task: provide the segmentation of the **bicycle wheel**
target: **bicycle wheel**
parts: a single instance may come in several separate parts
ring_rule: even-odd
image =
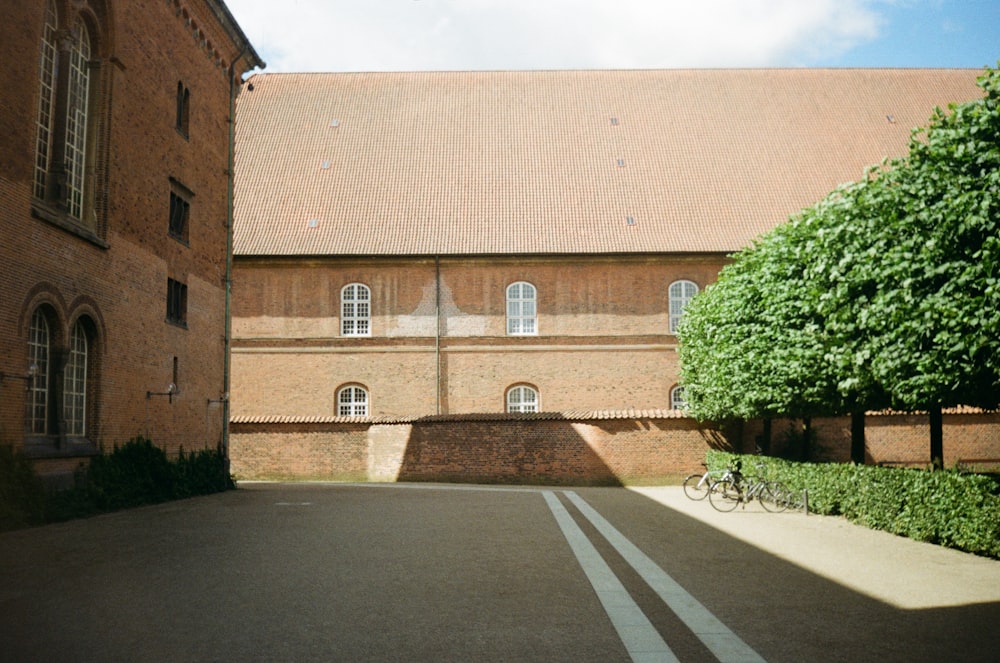
[[[805,499],[802,491],[788,490],[785,496],[787,508],[797,511],[801,511],[805,510]]]
[[[684,479],[683,485],[683,489],[686,496],[690,499],[697,501],[702,500],[708,496],[709,487],[708,479],[701,474],[693,474]]]
[[[770,512],[780,512],[785,510],[788,506],[788,491],[784,486],[776,482],[767,482],[762,488],[758,494],[758,498],[764,509]]]
[[[723,479],[713,483],[709,491],[709,500],[712,506],[719,511],[726,512],[732,511],[742,500],[742,491],[738,484],[728,479]]]

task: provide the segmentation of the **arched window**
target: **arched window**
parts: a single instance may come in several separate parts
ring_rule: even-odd
[[[90,94],[90,72],[91,46],[89,34],[83,21],[78,20],[73,32],[76,36],[70,51],[69,104],[67,111],[65,157],[68,193],[67,208],[69,215],[76,219],[82,219],[85,183],[86,157],[89,100]]]
[[[367,392],[362,386],[352,385],[341,388],[337,394],[337,410],[338,416],[367,416],[369,411],[368,406],[369,401]]]
[[[56,79],[55,81],[57,58],[56,37],[57,21],[54,1],[48,0],[46,10],[46,15],[41,46],[41,61],[39,74],[40,84],[39,104],[36,125],[36,145],[34,187],[34,195],[41,199],[46,198],[50,151],[53,131]]]
[[[39,87],[35,142],[34,197],[45,204],[38,212],[41,217],[63,224],[68,221],[84,230],[86,235],[94,235],[98,224],[93,209],[94,192],[90,190],[95,179],[89,171],[95,163],[92,153],[95,147],[93,140],[96,113],[91,107],[98,85],[93,82],[100,74],[96,43],[83,13],[77,13],[76,5],[60,18],[54,0],[48,0],[40,48]],[[84,7],[88,21],[102,20]]]
[[[517,282],[507,286],[506,297],[507,335],[537,335],[537,323],[536,290],[534,286],[525,282]]]
[[[669,288],[669,333],[675,334],[685,307],[698,292],[698,287],[694,282],[687,280],[680,280],[672,283]]]
[[[686,402],[684,398],[684,387],[680,386],[674,386],[670,392],[670,398],[671,408],[675,410],[682,410],[686,409]]]
[[[48,320],[40,308],[33,313],[29,330],[28,350],[33,376],[29,384],[28,405],[28,429],[31,434],[44,435],[51,433],[49,413],[51,339]]]
[[[82,320],[74,325],[70,339],[70,346],[66,365],[64,370],[63,391],[63,417],[66,423],[66,435],[82,437],[86,434],[87,391],[88,383],[88,362],[90,355],[90,338]]]
[[[507,412],[538,412],[540,406],[539,393],[533,388],[526,385],[517,385],[509,389],[506,396]]]
[[[370,336],[371,293],[369,287],[356,283],[345,286],[341,292],[341,335],[346,336]]]

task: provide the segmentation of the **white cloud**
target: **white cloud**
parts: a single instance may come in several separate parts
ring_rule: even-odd
[[[227,0],[228,6],[271,71],[321,71],[646,68],[769,66],[799,66],[832,56],[877,37],[880,20],[870,0],[614,0],[603,2],[568,0],[283,0]]]

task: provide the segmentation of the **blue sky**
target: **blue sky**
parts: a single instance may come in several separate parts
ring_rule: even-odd
[[[372,71],[749,67],[995,67],[1000,56],[1000,0],[609,0],[253,0],[226,0],[227,5],[272,72],[315,71]]]
[[[979,68],[987,65],[995,67],[1000,59],[1000,0],[943,0],[935,2],[915,2],[874,3],[883,20],[878,38],[861,43],[828,62],[820,63],[836,66],[961,67]]]

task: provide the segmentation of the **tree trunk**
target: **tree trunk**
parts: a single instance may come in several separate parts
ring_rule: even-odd
[[[939,403],[929,407],[930,447],[930,457],[932,465],[935,469],[941,469],[943,466],[943,422],[942,409]]]
[[[864,464],[866,460],[865,453],[865,415],[864,411],[851,413],[851,461],[858,464]]]
[[[800,460],[806,462],[812,459],[812,433],[811,418],[807,417],[804,421],[802,441],[802,448],[800,451]]]
[[[772,431],[772,420],[766,417],[763,421],[763,430],[761,435],[758,439],[758,442],[756,452],[766,455],[770,455]]]

